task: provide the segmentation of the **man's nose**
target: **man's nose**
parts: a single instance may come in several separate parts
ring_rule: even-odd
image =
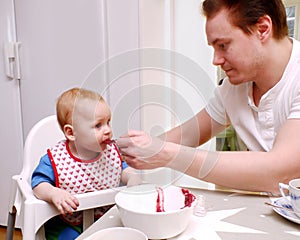
[[[221,55],[215,52],[214,53],[213,60],[213,64],[217,66],[223,65],[225,61],[224,57]]]

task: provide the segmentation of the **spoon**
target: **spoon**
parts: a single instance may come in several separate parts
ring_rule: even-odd
[[[297,213],[295,211],[289,208],[277,205],[269,202],[265,202],[265,204],[273,207],[282,209],[293,213]]]

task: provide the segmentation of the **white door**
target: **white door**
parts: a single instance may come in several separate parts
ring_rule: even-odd
[[[0,203],[0,225],[5,225],[7,220],[8,210],[8,204],[11,176],[18,173],[21,169],[22,164],[21,160],[23,141],[20,104],[19,81],[12,75],[14,75],[12,66],[14,62],[13,53],[13,48],[9,48],[8,45],[11,42],[16,42],[15,28],[15,24],[13,12],[13,0],[2,0],[0,3],[0,43],[1,49],[0,66],[0,94],[1,98],[0,105],[1,118],[0,123],[0,135],[1,139],[0,146],[1,157],[0,180],[0,190],[1,194]],[[4,47],[7,46],[7,50],[6,59],[4,56]],[[6,72],[6,67],[8,68]]]
[[[84,79],[94,66],[105,59],[105,39],[103,19],[103,11],[102,1],[92,0],[88,1],[78,0],[75,1],[71,0],[60,1],[56,0],[45,0],[41,1],[35,0],[24,1],[20,0],[15,0],[16,23],[18,40],[22,45],[20,50],[21,68],[22,73],[21,86],[22,110],[25,137],[33,125],[40,119],[48,115],[55,113],[55,106],[56,100],[60,93],[73,86],[80,86],[84,84]]]

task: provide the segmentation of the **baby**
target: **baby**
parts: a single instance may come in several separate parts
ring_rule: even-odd
[[[79,203],[74,194],[100,190],[110,188],[118,187],[121,183],[129,185],[140,184],[140,176],[122,160],[117,147],[112,140],[112,130],[110,125],[111,117],[110,108],[102,97],[97,93],[85,89],[73,88],[63,93],[59,98],[57,102],[56,109],[58,122],[64,134],[66,139],[62,140],[50,149],[48,149],[46,154],[42,157],[39,164],[33,173],[32,178],[32,188],[36,197],[53,204],[60,211],[61,215],[50,219],[45,225],[46,239],[75,239],[82,231],[82,212],[74,212],[77,208]],[[110,206],[95,209],[95,219],[99,218],[108,210]]]

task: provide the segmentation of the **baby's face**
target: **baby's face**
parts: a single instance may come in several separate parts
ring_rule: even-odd
[[[73,129],[77,151],[81,151],[80,155],[88,155],[88,153],[96,152],[100,152],[105,149],[107,140],[112,138],[112,130],[110,125],[111,117],[111,113],[109,107],[105,101],[84,100],[76,106],[76,111],[74,111],[73,124]]]

